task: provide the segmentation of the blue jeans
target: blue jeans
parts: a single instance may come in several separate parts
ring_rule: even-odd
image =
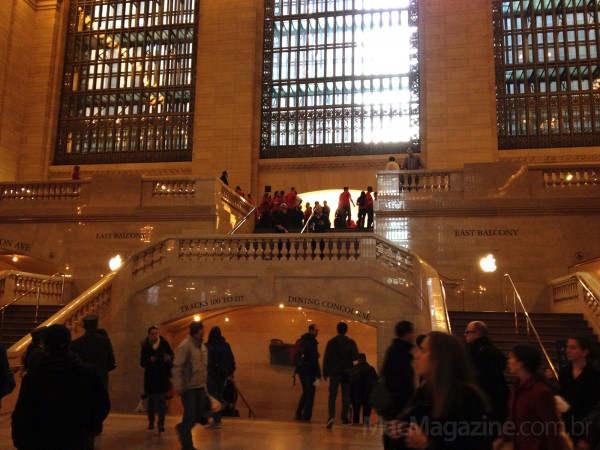
[[[148,414],[148,419],[150,424],[154,424],[155,420],[155,415],[158,414],[158,428],[164,428],[165,417],[166,411],[166,393],[161,393],[147,394]]]
[[[342,405],[342,411],[341,416],[342,422],[346,423],[350,421],[348,415],[349,414],[350,396],[350,383],[342,380],[341,374],[330,375],[329,382],[329,393],[328,412],[329,418],[334,418],[335,414],[336,400],[339,386],[341,385]]]
[[[186,389],[180,394],[184,412],[183,413],[182,422],[177,425],[176,428],[180,441],[182,450],[194,450],[191,431],[196,422],[207,416],[209,410],[208,408],[206,392],[204,388]]]

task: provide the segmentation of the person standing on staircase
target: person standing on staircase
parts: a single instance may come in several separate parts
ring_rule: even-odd
[[[503,423],[508,414],[508,399],[510,393],[504,375],[507,359],[493,344],[488,335],[488,327],[483,321],[474,321],[468,324],[464,334],[467,345],[476,374],[479,385],[490,401],[491,410],[490,417],[491,421],[496,422]]]

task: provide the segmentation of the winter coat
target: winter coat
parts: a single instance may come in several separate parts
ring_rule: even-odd
[[[164,337],[159,336],[159,342],[156,350],[147,337],[142,343],[140,361],[141,366],[145,369],[144,376],[144,392],[148,394],[154,394],[167,392],[171,386],[171,369],[173,362],[174,354],[169,344]],[[165,354],[169,360],[165,362]],[[156,357],[155,361],[152,361],[152,357]]]
[[[85,363],[74,353],[69,352],[61,356],[49,356],[26,374],[23,378],[17,402],[12,417],[12,435],[14,446],[21,450],[39,450],[43,449],[78,450],[88,448],[85,443],[90,438],[90,434],[99,426],[109,413],[110,405],[108,393],[102,382],[96,369],[90,365]]]
[[[207,379],[207,373],[208,353],[205,345],[201,342],[188,335],[177,348],[175,358],[174,365],[172,369],[172,380],[174,389],[179,392],[185,390],[206,387]]]
[[[323,361],[323,376],[328,377],[341,375],[347,369],[352,368],[353,364],[358,358],[358,349],[355,341],[349,338],[344,335],[338,334],[327,343]]]

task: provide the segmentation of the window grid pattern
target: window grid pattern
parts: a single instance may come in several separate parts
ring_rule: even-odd
[[[598,53],[600,42],[598,23],[599,15],[599,0],[522,0],[506,1],[494,0],[498,136],[500,149],[541,148],[600,145],[600,61]]]
[[[265,10],[261,142],[261,158],[337,156],[377,154],[404,151],[410,146],[418,152],[420,148],[419,131],[418,15],[418,0],[265,0]]]
[[[55,161],[56,164],[95,164],[129,162],[191,161],[192,149],[193,109],[198,8],[199,0],[140,0],[135,2],[108,0],[74,0],[71,4],[65,56],[65,66]]]

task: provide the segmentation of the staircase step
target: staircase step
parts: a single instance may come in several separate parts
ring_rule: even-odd
[[[5,347],[8,348],[39,326],[49,318],[64,307],[59,305],[39,305],[37,321],[35,320],[36,314],[36,305],[20,305],[16,304],[10,306],[6,309],[0,323],[1,327],[0,332],[0,340]]]
[[[517,313],[518,329],[519,333],[515,333],[515,314],[510,312],[502,312],[454,311],[449,312],[451,326],[454,334],[464,339],[464,331],[469,322],[476,321],[484,321],[488,327],[490,337],[499,350],[506,355],[515,344],[526,342],[537,345],[536,337],[532,329],[528,334],[525,314]],[[557,363],[557,341],[565,341],[572,336],[584,336],[597,341],[597,338],[582,314],[550,313],[530,313],[529,316],[539,335],[553,363]]]

